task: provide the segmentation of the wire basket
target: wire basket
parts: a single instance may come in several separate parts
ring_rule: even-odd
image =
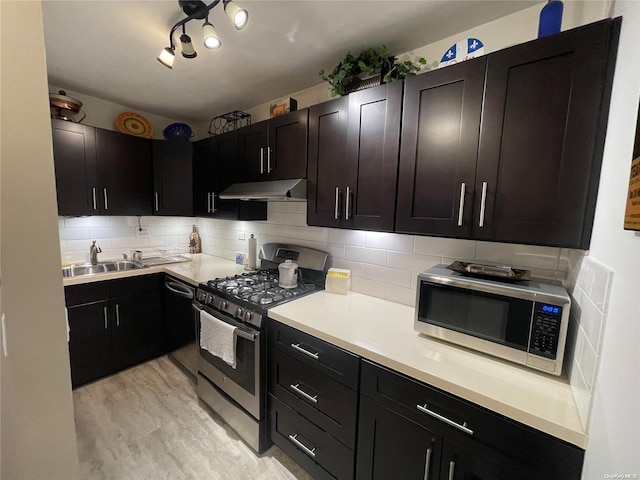
[[[372,87],[380,85],[382,80],[382,73],[380,72],[371,74],[371,73],[357,75],[349,78],[345,78],[345,81],[343,83],[343,87],[344,95]]]
[[[212,136],[217,135],[231,131],[241,127],[246,126],[251,124],[251,114],[237,110],[235,111],[226,113],[215,117],[211,120],[208,131],[209,135]]]

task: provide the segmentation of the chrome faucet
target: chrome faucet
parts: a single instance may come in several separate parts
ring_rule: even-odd
[[[95,239],[90,247],[90,261],[92,265],[96,265],[98,262],[97,254],[102,252],[101,248],[98,246],[96,246],[96,241]]]

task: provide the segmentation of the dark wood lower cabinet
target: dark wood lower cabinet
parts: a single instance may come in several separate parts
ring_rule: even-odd
[[[113,365],[111,343],[111,332],[108,327],[108,314],[109,304],[108,300],[68,308],[68,316],[70,331],[70,338],[69,343],[72,386],[74,388],[107,375],[113,371]]]
[[[74,388],[159,356],[165,353],[162,309],[161,274],[158,274],[65,287],[65,292],[70,330],[70,339],[69,344],[72,384]]]
[[[358,441],[357,468],[356,478],[360,480],[369,479],[383,480],[395,478],[406,480],[438,479],[440,475],[440,460],[442,453],[442,437],[367,398],[361,396]]]

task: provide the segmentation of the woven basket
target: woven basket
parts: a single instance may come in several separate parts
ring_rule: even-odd
[[[382,80],[382,72],[376,73],[365,73],[355,76],[345,78],[343,83],[343,87],[344,95],[357,91],[380,85]]]

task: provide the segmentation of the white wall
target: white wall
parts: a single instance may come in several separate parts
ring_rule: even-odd
[[[83,102],[82,111],[86,113],[86,117],[80,123],[104,129],[118,131],[116,124],[116,118],[120,113],[130,111],[141,115],[149,121],[153,129],[152,139],[164,139],[163,132],[164,128],[173,123],[183,121],[159,116],[154,114],[138,110],[133,110],[126,106],[87,95],[59,86],[50,84],[48,88],[50,93],[58,93],[61,89],[68,96]],[[190,125],[194,133],[194,138],[198,137],[206,137],[206,129],[199,131],[204,126],[192,124]],[[80,119],[82,114],[78,114],[75,118]]]
[[[638,233],[623,230],[623,220],[628,186],[640,92],[640,2],[620,0],[614,4],[613,16],[623,15],[623,22],[611,103],[607,137],[605,147],[599,193],[589,258],[609,268],[613,273],[608,305],[605,306],[606,320],[602,327],[599,365],[590,420],[589,441],[585,461],[583,479],[613,478],[612,474],[634,474],[640,479],[640,348],[640,237]]]
[[[1,63],[1,142],[2,174],[0,191],[1,215],[2,315],[6,317],[6,350],[1,358],[1,380],[2,402],[0,408],[2,433],[1,449],[2,461],[0,477],[10,480],[47,479],[72,479],[77,477],[77,461],[62,279],[60,275],[56,201],[44,50],[41,2],[1,1],[0,5]]]

